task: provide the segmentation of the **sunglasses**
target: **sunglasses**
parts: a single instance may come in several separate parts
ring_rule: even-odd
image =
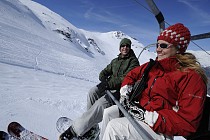
[[[169,47],[173,45],[171,44],[159,43],[158,43],[156,43],[156,47],[157,49],[159,45],[160,47],[161,48],[169,48]]]
[[[130,45],[126,44],[124,44],[119,47],[121,48],[122,47],[126,47],[130,48]]]

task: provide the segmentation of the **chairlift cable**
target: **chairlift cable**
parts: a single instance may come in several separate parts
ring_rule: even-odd
[[[165,24],[164,20],[165,20],[163,15],[156,5],[153,0],[146,0],[147,4],[149,5],[150,9],[149,9],[139,2],[140,1],[135,0],[134,1],[140,5],[148,11],[154,15],[155,15],[156,20],[157,20],[159,25],[160,31],[161,33],[165,28]]]
[[[134,1],[140,5],[151,13],[153,14],[151,10],[146,7],[138,1],[136,0],[132,0]]]
[[[210,53],[205,50],[193,41],[191,41],[192,43],[198,47],[209,55],[210,55]]]

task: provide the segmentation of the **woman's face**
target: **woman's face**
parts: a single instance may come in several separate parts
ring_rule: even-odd
[[[161,59],[167,58],[173,56],[177,53],[178,50],[177,47],[163,40],[158,40],[156,51],[157,52],[157,56],[158,60],[163,60]],[[165,48],[161,48],[161,46],[163,47],[167,47]]]

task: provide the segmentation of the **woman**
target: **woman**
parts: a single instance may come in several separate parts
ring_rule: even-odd
[[[194,55],[190,53],[185,53],[190,41],[190,31],[182,23],[178,23],[171,26],[164,30],[157,38],[157,46],[156,50],[157,54],[156,63],[149,72],[147,86],[137,99],[139,102],[139,106],[142,110],[144,115],[141,120],[137,120],[140,125],[155,139],[173,139],[173,135],[187,136],[195,132],[198,127],[202,115],[204,102],[206,98],[206,90],[207,78]],[[119,118],[119,111],[115,105],[114,107],[107,108],[104,112],[101,137],[104,140],[127,139],[138,140],[143,139],[125,117]],[[145,68],[149,64],[147,63],[130,71],[123,80],[120,91],[122,99],[125,95],[128,99],[132,94],[132,90],[135,83],[141,78]],[[103,135],[103,130],[105,131]]]

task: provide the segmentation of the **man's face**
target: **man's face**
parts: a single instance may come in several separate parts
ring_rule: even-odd
[[[129,45],[121,45],[120,48],[120,52],[122,56],[125,56],[129,53],[130,49],[131,49]]]

